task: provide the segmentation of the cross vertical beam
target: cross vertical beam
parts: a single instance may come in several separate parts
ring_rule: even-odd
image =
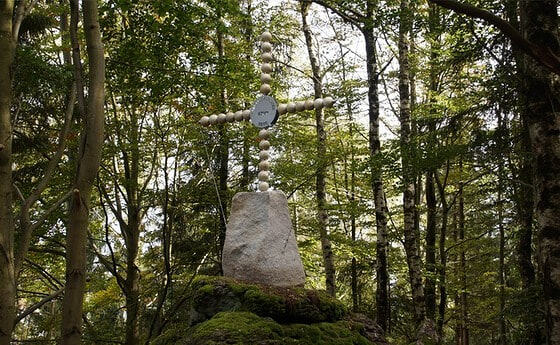
[[[270,134],[268,130],[276,121],[279,116],[288,113],[296,113],[315,109],[328,108],[333,107],[335,101],[332,97],[328,97],[287,103],[276,104],[274,98],[270,97],[272,77],[271,74],[273,70],[271,63],[274,61],[272,54],[272,46],[271,41],[273,37],[270,32],[264,32],[260,37],[261,58],[262,62],[260,67],[261,71],[261,85],[259,90],[262,95],[255,102],[251,110],[241,110],[234,112],[221,113],[203,117],[198,121],[201,125],[206,127],[214,125],[235,122],[250,121],[252,124],[261,129],[259,132],[259,149],[260,147],[258,169],[259,191],[264,192],[269,190],[270,166],[270,144],[269,140]]]

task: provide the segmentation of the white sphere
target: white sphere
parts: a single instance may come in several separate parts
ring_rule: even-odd
[[[323,108],[324,104],[324,103],[322,98],[318,98],[314,100],[314,107],[315,109],[319,109]]]
[[[271,64],[267,63],[262,63],[261,66],[261,71],[264,73],[270,73],[272,72],[272,68]]]
[[[261,140],[259,144],[259,148],[263,150],[268,150],[270,147],[270,142],[267,140]]]
[[[218,116],[216,115],[211,115],[209,118],[209,124],[212,125],[217,123]]]
[[[323,99],[324,107],[328,108],[332,107],[334,103],[334,99],[331,97],[327,97]]]
[[[199,121],[199,123],[203,126],[208,126],[209,124],[209,117],[207,116],[203,116]]]
[[[270,167],[270,162],[268,160],[264,160],[260,162],[259,161],[258,167],[260,171],[268,171]]]
[[[267,171],[261,171],[258,173],[258,177],[259,181],[268,181],[269,179],[269,172]]]
[[[264,42],[269,42],[272,38],[272,34],[270,32],[266,31],[262,33],[260,37],[260,40]]]
[[[225,114],[221,113],[218,116],[217,123],[222,123],[226,122],[227,116]]]
[[[260,79],[262,83],[269,84],[272,80],[272,76],[270,74],[266,73],[262,73]]]
[[[259,190],[262,192],[266,192],[269,188],[269,184],[266,182],[260,182],[259,185]]]
[[[243,119],[246,121],[250,120],[251,111],[249,110],[244,110],[242,111]]]
[[[292,113],[294,113],[296,110],[296,104],[291,102],[287,104],[287,112]]]
[[[262,53],[261,58],[263,62],[271,62],[273,58],[271,53]]]
[[[259,158],[261,161],[268,160],[270,156],[268,151],[264,150],[259,152]]]
[[[271,52],[272,48],[272,47],[271,43],[267,42],[262,42],[261,45],[261,50],[264,52]]]
[[[306,110],[310,110],[314,109],[314,101],[312,100],[306,100],[304,104],[304,106]]]
[[[242,111],[237,111],[236,113],[235,111],[234,118],[235,116],[235,121],[243,121],[243,116]]]
[[[283,114],[286,113],[287,109],[287,105],[282,103],[280,104],[279,104],[277,109],[279,114]]]
[[[260,92],[263,94],[268,95],[270,93],[271,89],[270,85],[268,84],[262,84],[260,88]]]
[[[235,116],[233,112],[228,112],[226,115],[226,121],[229,122],[234,122],[235,120]]]
[[[301,101],[297,101],[299,102],[296,102],[296,111],[299,112],[303,111],[305,108],[305,103]]]
[[[261,129],[258,134],[259,138],[264,139],[268,139],[269,137],[269,131],[266,129]]]

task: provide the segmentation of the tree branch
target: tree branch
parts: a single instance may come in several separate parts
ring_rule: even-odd
[[[47,296],[40,301],[32,305],[26,309],[18,315],[17,316],[14,321],[14,327],[23,319],[44,305],[57,297],[63,293],[64,289],[65,288],[60,288],[60,289],[56,291],[52,294],[48,296]]]
[[[39,0],[32,0],[27,7],[25,0],[21,0],[17,7],[15,11],[15,17],[12,26],[12,37],[15,43],[17,41],[21,25],[25,17],[29,14],[31,10],[37,2]]]
[[[68,198],[72,195],[72,191],[69,191],[63,196],[54,204],[35,222],[31,225],[31,231],[35,230],[35,229],[39,226],[47,219],[50,214],[60,207],[64,202],[68,200]]]
[[[431,2],[458,13],[466,15],[472,18],[482,19],[489,24],[495,27],[511,40],[513,45],[517,47],[526,54],[530,56],[540,64],[554,73],[560,76],[560,59],[547,47],[541,46],[533,43],[524,38],[520,32],[507,21],[492,13],[486,10],[454,0],[428,0]]]
[[[53,176],[56,168],[64,152],[66,145],[66,141],[72,122],[72,115],[74,111],[74,107],[76,96],[76,84],[72,83],[69,93],[66,107],[63,127],[60,131],[58,141],[57,150],[54,155],[50,160],[44,173],[43,177],[26,201],[27,206],[30,208],[36,200],[40,197],[41,193],[45,190]]]
[[[313,2],[322,6],[329,9],[335,13],[345,21],[355,26],[359,29],[362,30],[363,27],[360,24],[364,22],[367,18],[363,15],[351,9],[347,8],[339,8],[333,4],[322,0],[314,0],[310,1],[308,0],[302,2]]]
[[[102,265],[116,278],[117,282],[117,283],[122,290],[124,290],[125,279],[120,275],[115,267],[100,253],[99,252],[95,246],[91,237],[89,237],[89,241],[91,249],[99,260]]]

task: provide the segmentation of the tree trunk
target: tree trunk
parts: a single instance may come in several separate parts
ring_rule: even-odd
[[[519,259],[518,261],[522,287],[528,294],[535,281],[535,270],[532,258],[533,252],[532,248],[534,213],[534,193],[532,172],[533,166],[529,152],[521,152],[522,158],[522,166],[520,167],[518,179],[520,180],[517,201],[518,216],[521,227],[519,235],[518,246],[517,250]],[[523,120],[522,139],[522,143],[523,151],[529,150],[531,145],[527,126]]]
[[[410,5],[408,0],[401,0],[400,7],[400,14],[399,37],[398,43],[399,51],[399,84],[400,106],[400,121],[401,125],[400,142],[401,156],[403,172],[403,202],[404,224],[404,243],[409,271],[409,278],[411,286],[415,320],[418,326],[424,321],[425,315],[425,302],[421,268],[422,264],[419,252],[418,244],[414,227],[415,206],[414,201],[414,179],[410,131],[411,131],[409,68],[409,44],[408,40],[409,26],[412,25],[412,13],[408,11]]]
[[[437,203],[435,191],[434,176],[433,170],[431,170],[426,173],[426,207],[427,211],[426,218],[427,221],[426,226],[426,275],[425,288],[426,316],[430,319],[435,319],[436,299],[436,294],[435,287],[436,283],[435,279],[436,273],[436,268],[435,264],[436,258],[435,254],[436,250],[435,246],[436,240],[436,221]]]
[[[221,125],[219,129],[219,150],[218,155],[219,169],[218,173],[219,179],[219,198],[218,202],[220,217],[218,240],[218,257],[221,261],[221,254],[225,240],[227,221],[226,219],[227,215],[228,205],[227,201],[228,197],[228,183],[229,167],[229,137],[226,125]],[[224,57],[224,38],[220,28],[217,28],[217,44],[220,69],[223,69]],[[220,105],[223,111],[226,111],[228,103],[226,88],[223,85],[224,81],[222,81],[222,85],[220,91]],[[220,273],[221,271],[221,264],[220,266]],[[221,19],[221,14],[219,16]]]
[[[376,289],[376,308],[377,321],[380,327],[386,331],[388,327],[390,309],[389,308],[388,286],[389,282],[388,272],[387,251],[388,244],[387,237],[387,222],[385,198],[380,164],[376,161],[381,153],[381,147],[379,133],[379,100],[378,93],[379,73],[377,69],[377,63],[376,40],[373,31],[373,27],[366,26],[362,32],[365,40],[366,54],[366,61],[368,84],[368,92],[369,138],[369,143],[370,165],[375,209],[377,234],[376,251],[376,272],[377,276]],[[373,5],[368,0],[368,12],[373,13]]]
[[[251,140],[247,126],[243,126],[243,131],[242,161],[242,172],[240,182],[240,188],[245,191],[249,190],[250,180],[249,168],[250,158],[250,142]],[[254,25],[252,20],[253,12],[253,7],[252,0],[246,0],[247,6],[247,10],[245,14],[244,12],[243,28],[244,37],[247,48],[246,57],[247,61],[251,61],[252,49],[252,45],[251,45],[253,34],[253,29]],[[247,103],[245,108],[249,108]]]
[[[425,285],[426,309],[427,318],[435,320],[436,300],[435,282],[436,270],[436,259],[435,254],[437,219],[437,210],[436,189],[434,179],[436,168],[430,167],[426,174],[426,207],[427,211],[426,218],[426,277]],[[438,92],[437,79],[437,72],[438,64],[437,59],[439,48],[439,15],[437,6],[429,3],[429,16],[428,20],[429,28],[428,36],[430,39],[429,82],[428,98],[430,105],[430,113],[431,117],[428,121],[428,128],[430,135],[430,139],[428,145],[428,150],[435,150],[436,122],[437,110],[436,105],[437,101],[436,96]]]
[[[13,0],[0,1],[0,282],[0,329],[0,345],[9,345],[16,311],[15,302],[16,290],[14,264],[14,230],[12,202],[12,134],[10,110],[12,99],[12,78],[11,73],[16,43],[12,36]]]
[[[437,333],[441,340],[443,340],[443,328],[445,320],[445,314],[447,306],[447,289],[446,282],[447,262],[446,243],[447,235],[448,219],[450,208],[446,196],[446,185],[440,181],[440,179],[436,177],[437,184],[441,203],[441,219],[439,241],[439,252],[440,264],[437,270],[439,279],[438,284],[440,295],[438,308],[437,329],[436,327]],[[448,160],[446,171],[447,176],[443,179],[446,180],[449,173],[450,163]]]
[[[469,345],[468,313],[467,298],[467,287],[466,264],[466,254],[463,244],[460,247],[460,257],[459,261],[460,271],[460,281],[461,291],[460,295],[461,315],[461,323],[460,328],[461,332],[460,337],[461,341],[461,345]],[[462,242],[465,240],[465,218],[464,207],[463,186],[461,183],[458,193],[458,213],[459,241]],[[459,161],[459,168],[462,173],[462,161]]]
[[[505,257],[505,241],[504,224],[503,197],[504,169],[503,162],[501,159],[498,163],[498,191],[497,195],[499,242],[499,263],[498,282],[500,291],[499,296],[499,345],[506,345],[507,341],[506,335],[505,310]],[[498,126],[497,130],[498,138],[497,137],[499,151],[505,154],[506,150],[505,137],[506,130],[501,110],[498,108]]]
[[[130,143],[130,163],[127,158],[124,163],[125,169],[125,190],[127,194],[127,214],[128,222],[123,232],[126,237],[126,278],[124,286],[125,290],[127,316],[125,330],[125,345],[139,345],[138,315],[139,307],[139,270],[136,264],[139,248],[139,241],[141,221],[140,209],[141,201],[139,197],[139,168],[140,164],[139,141],[139,131],[138,114],[132,109],[131,114]]]
[[[327,229],[328,216],[326,210],[326,189],[325,185],[326,165],[326,133],[324,127],[324,122],[323,109],[315,109],[315,114],[317,138],[317,159],[319,163],[317,167],[316,178],[316,190],[317,212],[318,223],[325,270],[326,286],[327,291],[331,296],[335,296],[336,292],[336,285],[334,259],[332,248]],[[311,31],[307,22],[307,14],[311,3],[301,2],[301,9],[303,28],[306,44],[313,75],[314,95],[315,98],[322,98],[322,84],[320,71],[320,67],[313,51]]]
[[[547,344],[560,344],[560,147],[557,143],[560,139],[560,100],[554,85],[556,77],[544,67],[529,57],[525,57],[524,65],[525,69],[523,89],[526,99],[527,111],[524,115],[528,128],[534,162],[535,210],[539,225],[538,248],[539,268],[544,289]],[[521,26],[525,37],[530,41],[548,48],[556,56],[560,55],[560,46],[558,38],[557,0],[521,0]]]
[[[82,135],[83,139],[79,154],[77,170],[74,185],[74,192],[71,199],[67,231],[66,282],[63,303],[61,344],[66,345],[81,344],[82,306],[85,283],[86,265],[86,245],[91,189],[99,168],[103,141],[104,121],[104,88],[105,72],[104,55],[98,17],[97,4],[96,0],[83,0],[83,15],[90,74],[86,118]]]

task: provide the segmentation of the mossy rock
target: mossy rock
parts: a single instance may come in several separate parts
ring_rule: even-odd
[[[224,311],[247,311],[262,317],[269,317],[280,323],[302,323],[306,324],[322,322],[334,322],[342,319],[349,313],[341,302],[329,296],[324,291],[307,290],[299,287],[287,288],[280,288],[239,282],[229,278],[201,276],[192,283],[192,302],[190,310],[190,324],[193,325],[208,320],[218,313]]]
[[[154,341],[154,345],[167,345],[171,344],[186,345],[219,345],[223,344],[242,345],[340,345],[358,345],[387,344],[383,342],[373,342],[369,340],[360,333],[363,327],[351,321],[324,322],[311,324],[281,324],[270,318],[264,318],[250,312],[220,312],[210,319],[187,330],[177,327],[170,329]]]
[[[240,282],[229,278],[201,276],[194,280],[186,297],[189,301],[189,306],[173,316],[167,330],[153,341],[153,345],[219,345],[224,344],[277,345],[306,344],[343,345],[386,345],[381,329],[373,321],[362,315],[349,313],[342,303],[321,291],[308,290],[301,288],[278,288]]]

